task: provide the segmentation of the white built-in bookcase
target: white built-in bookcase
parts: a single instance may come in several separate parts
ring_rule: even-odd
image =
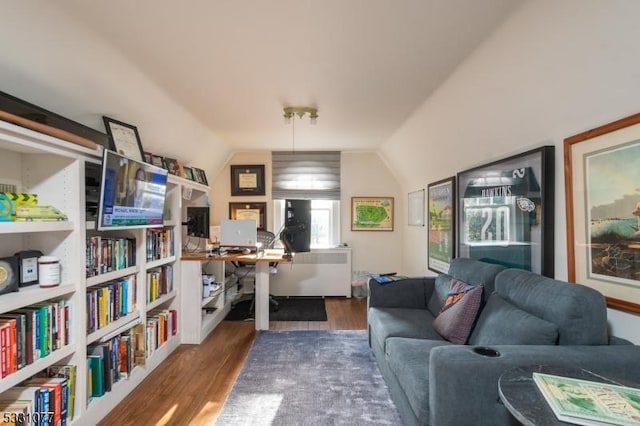
[[[145,249],[146,229],[119,231],[97,231],[93,222],[87,222],[85,216],[85,163],[101,163],[102,148],[90,149],[5,122],[0,121],[0,183],[15,184],[18,192],[38,194],[38,205],[53,205],[68,215],[68,221],[56,222],[0,222],[0,257],[10,256],[21,250],[36,249],[60,259],[61,269],[61,285],[51,288],[41,288],[37,285],[20,288],[19,292],[0,295],[0,315],[31,305],[53,299],[63,299],[71,305],[71,343],[0,380],[0,394],[54,364],[76,364],[77,371],[74,424],[94,424],[101,419],[179,346],[185,333],[185,314],[181,300],[185,290],[181,281],[183,264],[180,260],[182,245],[185,195],[192,193],[190,202],[208,206],[208,187],[173,175],[169,176],[166,202],[168,215],[163,226],[174,228],[174,256],[147,262]],[[87,403],[87,346],[123,332],[139,323],[144,324],[150,311],[158,308],[175,309],[178,314],[178,333],[153,352],[147,355],[144,366],[135,368],[127,379],[118,381],[108,393]],[[132,313],[88,335],[86,315],[86,291],[92,287],[127,275],[136,275],[136,306]],[[86,238],[92,235],[136,238],[136,265],[127,269],[85,278]],[[173,265],[173,291],[148,304],[145,281],[148,270],[165,265]],[[190,283],[188,289],[202,295],[201,287]]]

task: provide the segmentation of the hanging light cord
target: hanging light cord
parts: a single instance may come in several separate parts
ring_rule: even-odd
[[[295,118],[295,113],[294,116],[292,118],[292,152],[295,152],[295,123],[296,119]]]

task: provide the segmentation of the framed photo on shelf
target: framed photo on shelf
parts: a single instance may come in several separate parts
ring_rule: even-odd
[[[416,191],[410,192],[408,195],[408,226],[424,226],[424,213],[425,197],[425,193],[424,188]]]
[[[204,185],[208,185],[208,182],[204,170],[198,168],[192,167],[192,169],[194,177],[194,181],[196,181],[196,182]]]
[[[110,138],[110,149],[120,154],[135,160],[144,161],[144,152],[138,131],[135,126],[119,121],[109,117],[103,116],[103,119],[107,133]]]
[[[231,165],[231,196],[254,195],[265,195],[265,165]]]
[[[640,314],[640,184],[640,117],[639,113],[564,139],[568,276],[569,280],[592,287],[604,294],[610,307]]]
[[[174,175],[179,176],[179,165],[176,159],[171,158],[167,157],[163,157],[163,168],[167,170],[170,174]]]
[[[183,167],[185,178],[189,180],[194,181],[193,169],[190,167],[185,166]]]
[[[151,164],[158,167],[164,168],[164,161],[163,157],[158,155],[152,154],[151,159]]]
[[[149,152],[146,151],[142,154],[144,154],[144,161],[147,163],[152,164],[153,162],[152,160],[153,154]]]
[[[394,219],[394,197],[351,197],[351,231],[393,231]]]
[[[448,273],[450,262],[455,256],[456,235],[455,234],[456,190],[455,186],[456,178],[453,176],[429,184],[427,190],[428,232],[428,259],[427,266],[430,270],[441,273]]]
[[[266,202],[257,202],[245,203],[233,202],[229,204],[229,218],[233,220],[255,220],[257,224],[258,230],[266,230]]]
[[[480,259],[488,262],[531,271],[549,277],[554,277],[554,146],[546,146],[457,173],[457,245],[456,256]]]

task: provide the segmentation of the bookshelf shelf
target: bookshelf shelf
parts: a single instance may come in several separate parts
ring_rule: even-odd
[[[94,276],[87,278],[86,282],[87,282],[86,286],[90,287],[127,276],[135,274],[139,270],[138,266],[131,267]]]
[[[75,292],[77,288],[77,284],[67,284],[49,288],[41,288],[37,285],[20,288],[19,292],[10,293],[0,296],[0,313],[5,313],[30,305],[38,303],[51,299],[61,298]]]
[[[23,233],[32,233],[55,232],[66,232],[73,231],[75,226],[73,222],[65,221],[58,222],[0,222],[0,233],[4,234]]]
[[[0,380],[0,393],[5,391],[19,384],[23,381],[31,377],[43,369],[58,362],[72,354],[77,350],[76,345],[70,344],[62,348],[51,353],[45,357],[35,361],[14,373],[11,374]]]
[[[177,296],[177,292],[175,289],[170,292],[166,294],[161,296],[157,299],[151,302],[146,304],[146,308],[145,306],[147,312],[160,306],[175,298]]]
[[[127,329],[136,325],[140,322],[135,320],[140,317],[140,313],[137,310],[132,313],[127,315],[92,333],[87,336],[87,344],[90,344],[96,342],[112,333],[117,330],[121,328]]]
[[[175,262],[176,258],[175,256],[171,256],[169,257],[157,260],[147,262],[146,266],[146,270],[147,270],[155,268]]]

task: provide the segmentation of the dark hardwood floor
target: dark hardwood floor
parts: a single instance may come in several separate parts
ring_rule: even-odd
[[[132,392],[99,423],[100,426],[116,425],[211,425],[218,415],[244,363],[247,354],[257,334],[253,321],[224,321],[199,345],[182,345],[175,351]],[[347,330],[366,329],[366,299],[325,298],[328,321],[320,322],[303,321],[299,322],[270,322],[270,330],[305,329]]]

